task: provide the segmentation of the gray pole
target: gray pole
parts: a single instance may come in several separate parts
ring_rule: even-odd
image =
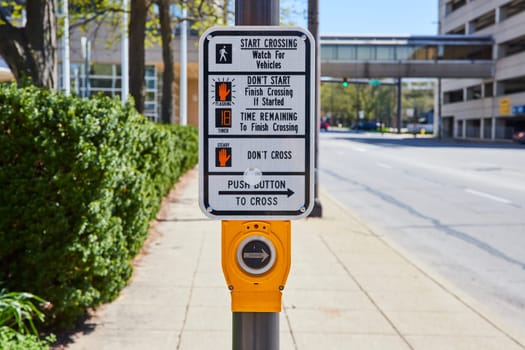
[[[401,133],[402,123],[401,113],[402,109],[402,79],[398,77],[397,86],[397,121],[398,129],[397,133],[399,134]]]
[[[123,104],[128,100],[129,90],[129,49],[128,26],[128,0],[123,0],[122,3],[123,14],[122,17],[122,25],[121,58],[121,100]]]
[[[64,0],[62,6],[62,11],[64,19],[63,47],[62,68],[63,88],[66,95],[70,95],[70,62],[70,52],[69,29],[69,22],[68,5],[68,1]]]
[[[183,8],[182,12],[182,16],[184,19],[180,27],[181,32],[180,39],[180,90],[179,99],[180,125],[187,125],[187,60],[187,37],[188,23],[185,19],[187,16],[187,9]]]
[[[233,312],[233,350],[275,350],[279,349],[279,313],[247,312]]]
[[[235,25],[273,25],[278,26],[280,23],[279,4],[279,0],[260,0],[256,1],[242,0],[236,0],[235,7]]]
[[[279,350],[279,313],[271,312],[233,312],[233,332],[232,337],[233,345],[232,350]],[[279,25],[279,0],[261,0],[257,1],[245,0],[236,0],[235,5],[235,25],[239,26],[244,25]]]
[[[442,91],[442,82],[441,78],[438,78],[438,98],[436,114],[437,114],[438,130],[439,140],[443,140],[443,124],[442,117],[441,112],[442,114],[441,107],[442,101],[441,97]],[[434,118],[437,116],[435,114]],[[435,120],[434,123],[435,125]]]
[[[315,137],[314,166],[314,208],[308,217],[322,217],[322,208],[318,193],[319,179],[319,144],[320,122],[320,78],[321,74],[320,69],[320,50],[319,19],[319,0],[308,0],[308,28],[315,40],[316,50],[316,54],[315,61],[316,59],[315,70],[316,74],[315,103]]]

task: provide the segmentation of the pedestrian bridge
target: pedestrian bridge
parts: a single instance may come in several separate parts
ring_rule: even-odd
[[[326,77],[353,78],[488,78],[494,75],[494,63],[492,59],[493,41],[492,36],[452,35],[424,36],[352,36],[322,35],[321,40],[321,76]]]

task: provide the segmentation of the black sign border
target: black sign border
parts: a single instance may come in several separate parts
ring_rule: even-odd
[[[218,174],[209,171],[209,138],[224,138],[224,135],[209,135],[209,125],[210,121],[209,114],[209,75],[237,75],[265,75],[270,74],[303,75],[303,72],[289,72],[285,73],[272,71],[256,72],[230,71],[209,73],[209,50],[210,40],[204,40],[203,53],[203,79],[202,83],[203,95],[202,125],[204,129],[201,134],[203,138],[201,144],[203,148],[203,159],[199,160],[203,163],[202,185],[203,189],[203,204],[205,208],[210,208],[207,213],[218,218],[222,216],[227,217],[245,218],[258,217],[295,217],[304,216],[311,203],[310,183],[313,175],[309,170],[311,166],[311,155],[305,158],[305,178],[304,187],[305,198],[304,209],[292,210],[217,210],[209,205],[209,182],[208,177],[211,173]],[[314,69],[307,69],[312,65],[311,58],[312,43],[307,35],[305,41],[305,119],[305,150],[310,154],[312,132],[315,132],[315,124],[311,125],[311,113],[315,113],[311,109],[310,85],[315,73]],[[292,36],[303,37],[306,33],[296,30],[269,30],[265,29],[257,30],[253,29],[244,31],[232,30],[220,30],[208,34],[214,37],[225,36]],[[230,135],[229,138],[289,138],[294,136],[284,135],[259,135],[255,137],[251,135]],[[271,172],[271,175],[299,175],[304,173],[290,172]],[[243,175],[243,172],[220,172],[221,175]],[[263,172],[263,175],[270,175],[270,172]]]

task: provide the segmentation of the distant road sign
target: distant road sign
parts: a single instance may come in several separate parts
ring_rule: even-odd
[[[315,118],[314,100],[315,68],[314,41],[310,33],[301,28],[240,26],[211,28],[202,35],[199,45],[199,74],[200,94],[199,98],[200,190],[200,207],[208,216],[223,219],[293,219],[306,216],[312,209],[314,200],[313,182]]]

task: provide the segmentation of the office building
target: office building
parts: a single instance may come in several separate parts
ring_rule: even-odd
[[[442,79],[442,129],[444,137],[493,140],[510,140],[513,132],[517,130],[525,129],[525,0],[439,0],[439,14],[440,34],[492,35],[494,41],[493,52],[494,65],[493,78],[487,79]]]

